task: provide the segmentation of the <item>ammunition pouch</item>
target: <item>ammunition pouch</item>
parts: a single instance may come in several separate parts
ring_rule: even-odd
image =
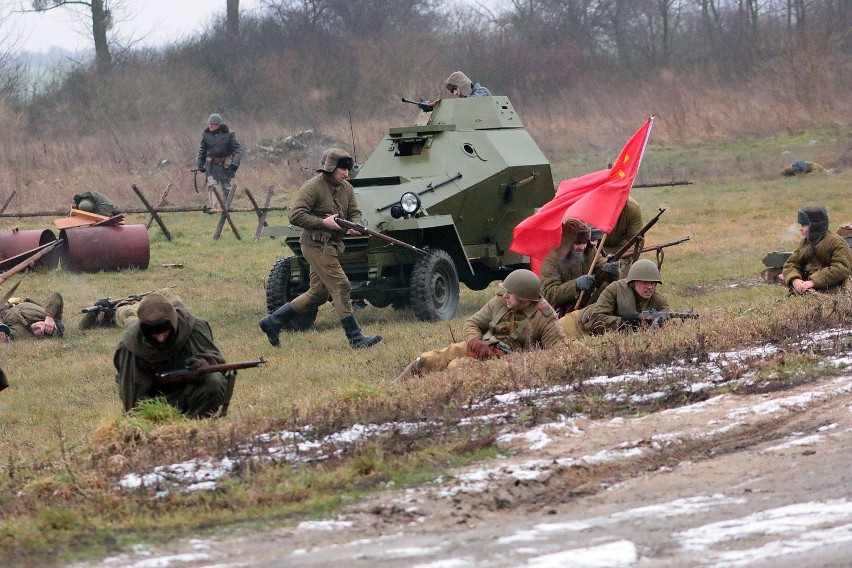
[[[306,228],[302,230],[306,233],[307,238],[316,243],[324,245],[328,243],[332,238],[332,234],[329,232],[323,230]]]

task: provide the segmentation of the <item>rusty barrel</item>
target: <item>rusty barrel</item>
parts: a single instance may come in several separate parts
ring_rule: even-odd
[[[62,268],[69,272],[83,272],[114,271],[130,268],[147,269],[150,257],[150,246],[147,228],[143,225],[118,225],[116,226],[93,226],[65,229],[60,232],[60,238],[65,240],[62,255]]]
[[[52,231],[46,229],[44,230],[22,230],[0,233],[0,261],[8,259],[46,244],[55,241],[56,237]],[[45,267],[51,270],[55,269],[58,265],[59,261],[59,255],[54,251],[42,257],[36,264],[37,267]]]

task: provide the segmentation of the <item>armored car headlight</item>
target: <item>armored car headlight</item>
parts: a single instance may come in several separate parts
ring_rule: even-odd
[[[407,192],[400,198],[400,205],[405,214],[411,215],[415,213],[420,209],[421,203],[419,196],[411,192]]]

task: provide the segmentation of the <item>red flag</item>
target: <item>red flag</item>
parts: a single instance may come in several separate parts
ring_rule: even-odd
[[[611,168],[561,182],[553,199],[544,205],[534,214],[517,225],[514,230],[512,243],[510,250],[530,257],[533,271],[537,273],[544,257],[560,244],[562,221],[570,217],[577,218],[598,228],[607,233],[611,232],[626,202],[638,171],[654,118],[650,117],[646,123],[630,138]]]

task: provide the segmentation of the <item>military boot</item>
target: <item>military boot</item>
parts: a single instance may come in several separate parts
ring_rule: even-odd
[[[381,341],[382,336],[378,335],[374,336],[367,336],[363,335],[362,331],[354,315],[350,315],[340,321],[343,327],[351,347],[356,349],[360,348],[369,347]]]
[[[289,320],[295,316],[296,312],[289,302],[279,308],[274,312],[268,315],[259,321],[259,326],[266,334],[271,345],[276,347],[280,346],[279,333]]]
[[[420,357],[418,357],[410,363],[397,377],[397,381],[404,381],[422,374],[422,370],[424,365],[424,360]]]

